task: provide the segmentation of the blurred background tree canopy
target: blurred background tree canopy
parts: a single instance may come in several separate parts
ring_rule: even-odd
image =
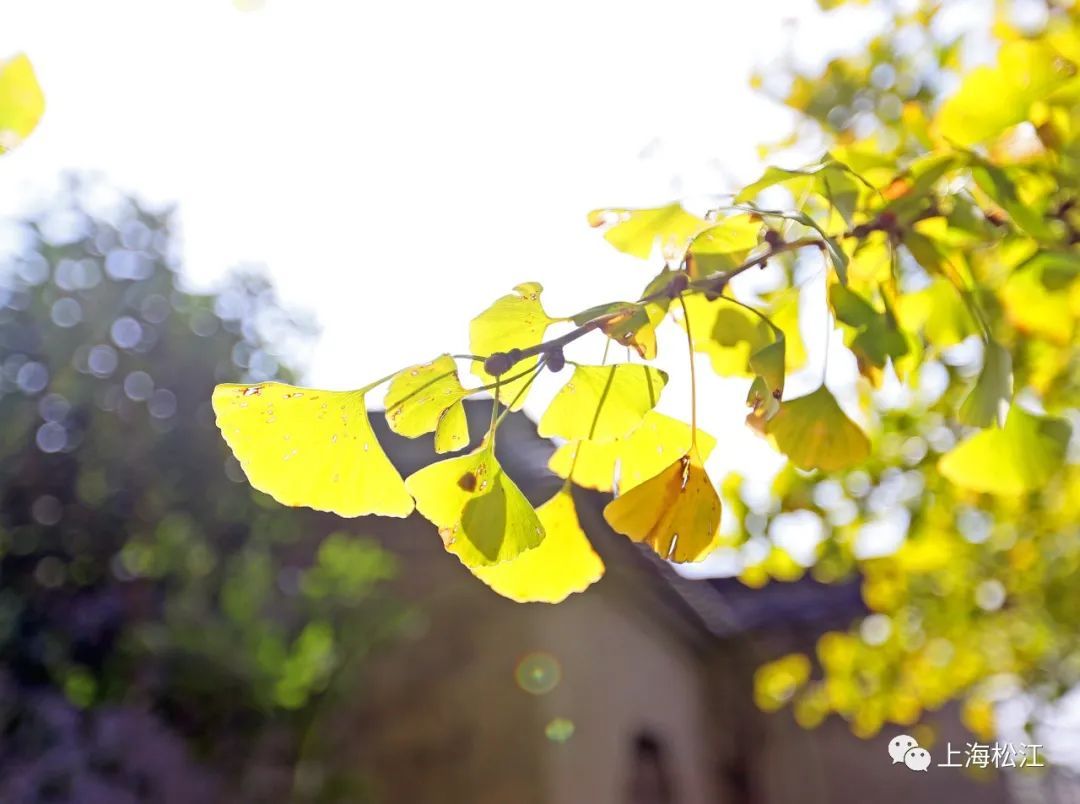
[[[822,72],[801,71],[792,59],[761,66],[754,83],[799,114],[793,134],[762,150],[775,159],[793,147],[820,147],[869,176],[899,164],[902,172],[882,190],[897,210],[948,175],[951,182],[933,219],[904,230],[898,251],[902,293],[894,316],[911,352],[924,360],[918,375],[868,394],[880,444],[868,464],[836,477],[811,476],[787,466],[776,478],[772,502],[741,504],[739,541],[754,544],[759,558],[741,576],[751,585],[797,577],[805,572],[769,535],[774,523],[806,510],[823,537],[810,573],[827,582],[860,573],[869,615],[847,632],[829,633],[818,642],[815,658],[793,655],[759,670],[756,697],[767,710],[790,704],[799,723],[813,727],[833,712],[848,719],[857,735],[872,736],[886,723],[915,724],[923,713],[960,696],[966,725],[983,738],[995,735],[995,703],[1028,694],[1028,718],[1080,683],[1080,473],[1075,459],[1079,369],[1076,346],[1080,144],[1075,68],[1080,49],[1080,12],[1075,3],[1015,0],[973,10],[971,4],[932,2],[881,4],[892,11],[887,25],[858,54],[831,59]],[[950,474],[938,462],[965,433],[948,422],[958,408],[966,425],[998,417],[998,398],[1009,393],[1009,370],[1016,399],[1071,422],[1074,437],[1061,472],[1040,473],[1038,450],[1013,450],[1005,435],[981,459],[984,478],[976,479],[974,465]],[[956,271],[976,279],[975,305],[965,309],[942,277]],[[864,337],[834,302],[846,342],[865,369]],[[852,270],[867,286],[877,280],[870,247],[855,257]],[[841,15],[859,3],[819,0],[820,6]],[[1007,423],[1002,433],[1019,432],[1020,421]],[[728,488],[737,492],[742,479],[732,476]],[[903,379],[905,357],[894,361]]]
[[[8,227],[18,246],[0,281],[0,421],[0,676],[0,728],[10,736],[0,760],[0,800],[21,802],[50,789],[67,800],[191,801],[233,785],[280,790],[300,752],[308,724],[334,684],[335,675],[379,640],[394,631],[403,611],[379,587],[396,572],[393,559],[371,540],[331,533],[312,511],[284,509],[250,488],[218,437],[208,399],[214,382],[239,374],[255,381],[288,376],[282,350],[295,352],[313,335],[310,325],[282,308],[266,281],[253,273],[238,274],[214,295],[191,293],[180,284],[169,212],[151,211],[92,182],[72,182],[66,192],[35,215]]]

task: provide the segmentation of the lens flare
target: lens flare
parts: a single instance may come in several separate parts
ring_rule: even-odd
[[[557,659],[548,653],[542,652],[533,652],[524,656],[519,662],[515,671],[516,682],[521,689],[534,695],[540,695],[547,694],[557,686],[561,679],[561,668]]]

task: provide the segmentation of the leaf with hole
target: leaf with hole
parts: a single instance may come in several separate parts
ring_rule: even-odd
[[[488,438],[473,452],[434,463],[417,471],[406,479],[405,486],[416,500],[417,510],[437,527],[445,547],[469,568],[495,565],[511,560],[541,544],[545,531],[534,509],[496,459],[492,440]]]

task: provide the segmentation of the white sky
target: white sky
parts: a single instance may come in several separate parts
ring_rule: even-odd
[[[351,388],[444,351],[467,352],[469,319],[520,281],[541,281],[549,313],[563,316],[602,302],[634,297],[659,267],[619,255],[584,221],[587,210],[604,205],[654,205],[681,196],[730,191],[759,172],[755,146],[789,132],[789,114],[748,89],[750,71],[781,51],[795,19],[803,58],[811,62],[859,45],[861,30],[873,29],[872,11],[822,16],[813,0],[620,2],[410,2],[382,3],[270,0],[259,10],[242,12],[231,0],[0,0],[0,55],[28,52],[47,95],[47,114],[33,138],[0,161],[0,215],[40,198],[61,169],[91,169],[152,201],[180,203],[186,273],[198,286],[209,286],[237,263],[262,263],[289,304],[314,313],[323,331],[305,378],[312,384]],[[717,482],[728,469],[763,469],[778,462],[772,450],[743,427],[745,383],[718,380],[702,361],[700,421],[721,440],[710,467]],[[688,417],[684,347],[678,331],[669,331],[660,353],[673,378],[660,407],[673,415]],[[528,409],[537,416],[563,376],[539,386]],[[600,341],[585,345],[585,359],[600,359]]]

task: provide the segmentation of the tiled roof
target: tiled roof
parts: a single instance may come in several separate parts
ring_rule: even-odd
[[[658,582],[670,605],[717,638],[802,625],[810,633],[843,626],[865,611],[860,595],[859,579],[827,585],[806,577],[794,582],[772,582],[761,588],[750,588],[733,578],[689,579],[678,574],[673,567],[648,551],[609,530],[600,513],[609,496],[592,492],[576,494],[583,526],[609,565],[615,560],[633,565]],[[547,463],[555,444],[538,436],[535,424],[522,413],[509,414],[499,429],[496,452],[501,465],[534,504],[539,504],[557,491],[562,481],[548,470]],[[429,439],[405,439],[390,432],[382,416],[372,416],[372,426],[395,464],[404,476],[437,459]],[[478,444],[486,431],[490,416],[490,401],[472,400],[465,402],[472,444]]]

